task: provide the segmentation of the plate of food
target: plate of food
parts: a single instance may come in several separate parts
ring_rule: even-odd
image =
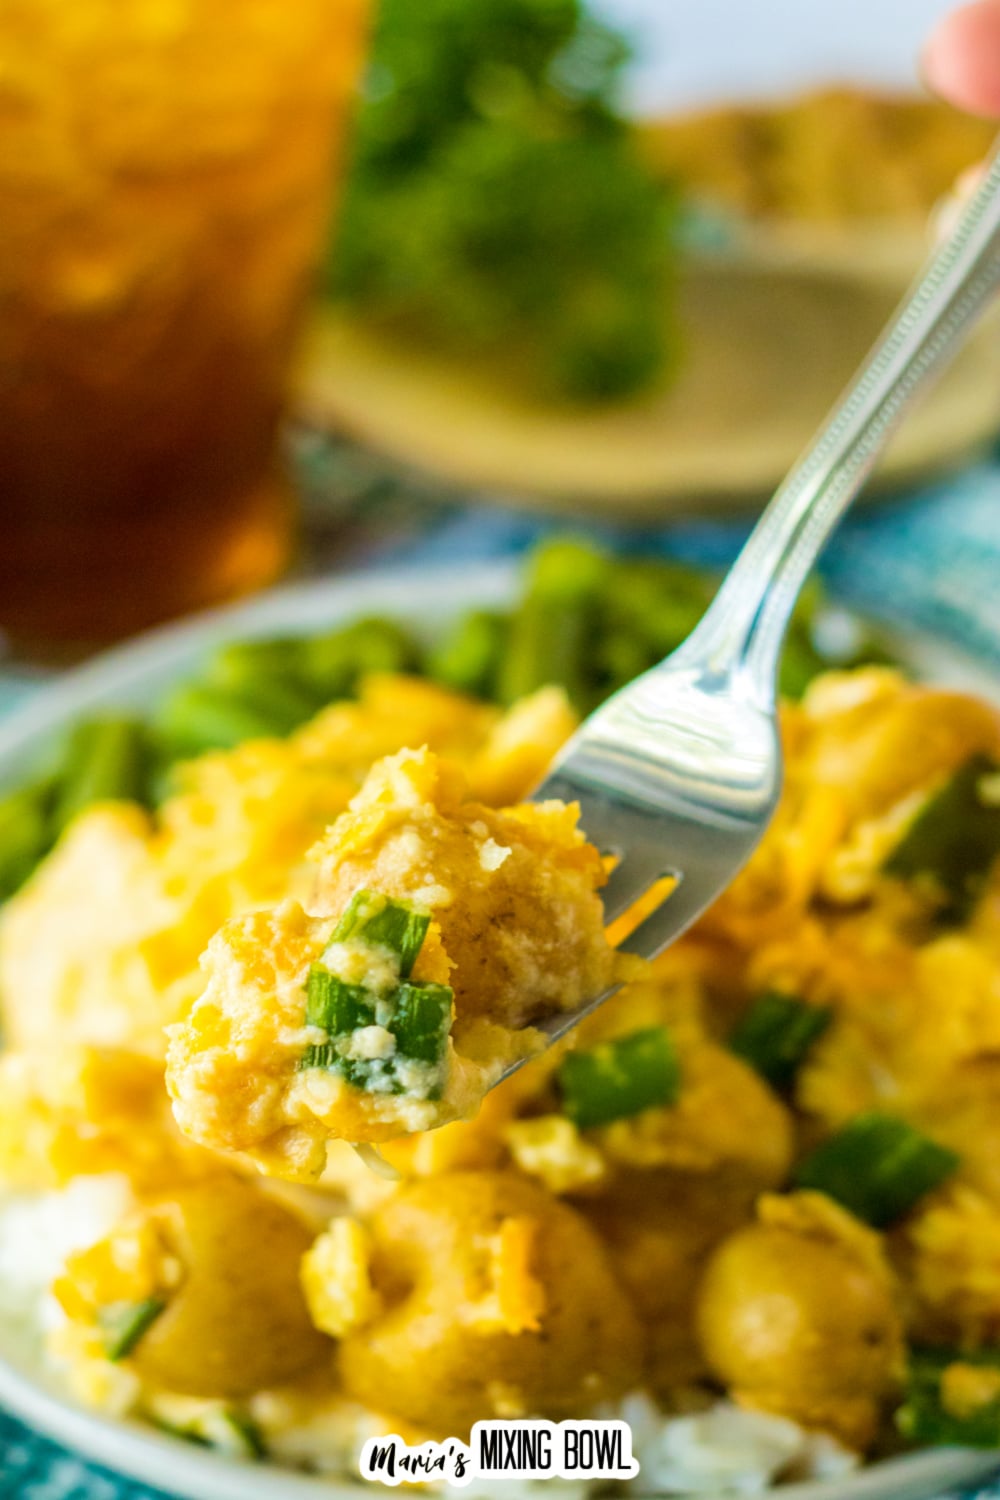
[[[532,1051],[532,1022],[575,1001],[621,962],[599,907],[604,865],[567,808],[522,801],[579,716],[687,634],[712,589],[705,578],[663,563],[614,560],[561,540],[535,554],[523,587],[515,570],[408,571],[303,585],[158,632],[59,679],[0,728],[3,1052],[0,1056],[0,1402],[42,1431],[117,1470],[194,1500],[359,1494],[358,1452],[368,1436],[464,1437],[477,1419],[623,1417],[641,1466],[635,1494],[778,1492],[789,1500],[918,1500],[995,1469],[1000,1448],[1000,1286],[992,1257],[1000,1226],[995,1134],[1000,722],[995,684],[935,642],[900,648],[815,596],[795,616],[783,670],[787,786],[775,823],[746,871],[696,927],[562,1044],[490,1088],[511,1058]]]

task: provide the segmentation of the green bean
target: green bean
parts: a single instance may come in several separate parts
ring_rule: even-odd
[[[93,803],[108,800],[131,800],[146,803],[148,793],[149,743],[146,727],[135,718],[110,716],[85,720],[74,728],[67,743],[53,815],[54,829],[59,833],[82,811]]]
[[[616,691],[630,682],[654,665],[660,658],[647,644],[632,633],[620,629],[602,637],[595,650],[594,663],[596,674],[594,685],[595,692],[604,696]]]
[[[0,800],[0,899],[5,899],[19,889],[51,846],[54,835],[51,813],[56,782],[53,777],[21,787]]]
[[[623,686],[672,652],[689,635],[704,611],[711,591],[704,577],[673,563],[624,561],[612,565],[601,601],[600,639],[594,659],[594,702]]]
[[[219,684],[241,690],[262,679],[276,680],[295,685],[305,691],[308,678],[308,656],[307,641],[298,637],[286,637],[236,642],[223,647],[214,654],[209,665],[208,677]]]
[[[375,672],[405,672],[418,666],[418,654],[412,637],[395,622],[381,617],[369,617],[325,635],[303,640],[305,678],[325,703],[346,697],[353,693],[361,676]]]
[[[270,733],[283,736],[299,727],[314,715],[320,705],[304,686],[294,680],[284,680],[275,676],[262,675],[238,689],[234,687],[229,695],[232,701],[240,701],[255,709],[265,717],[270,726]]]
[[[498,677],[498,697],[508,705],[547,684],[561,685],[578,708],[588,708],[593,693],[592,651],[600,628],[599,604],[611,565],[607,557],[586,544],[569,540],[549,542],[537,551],[530,566],[526,591],[512,619],[509,643]]]
[[[458,622],[428,654],[425,667],[431,678],[454,690],[485,698],[492,696],[509,634],[509,617],[495,611],[475,610],[461,617]]]
[[[308,720],[324,705],[325,697],[309,676],[308,641],[301,637],[236,643],[215,654],[209,665],[206,682],[221,689],[225,695],[259,708],[273,724],[275,733],[287,733]]]
[[[180,687],[171,694],[162,707],[157,719],[157,726],[174,759],[185,758],[216,750],[230,749],[247,740],[268,737],[285,732],[286,718],[280,714],[277,719],[260,700],[260,694],[255,694],[255,701],[222,691],[209,683],[195,682]]]
[[[706,576],[681,565],[662,561],[627,561],[615,563],[609,575],[604,602],[608,623],[643,640],[658,659],[667,654],[688,635],[704,612],[712,593],[712,586]]]

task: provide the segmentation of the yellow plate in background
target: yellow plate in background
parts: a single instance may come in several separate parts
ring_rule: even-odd
[[[454,486],[547,510],[612,514],[639,520],[758,505],[779,482],[854,371],[896,302],[924,248],[910,237],[901,245],[890,236],[853,236],[824,247],[789,235],[762,235],[736,256],[695,261],[684,272],[680,297],[683,352],[675,381],[626,404],[589,409],[541,407],[491,379],[488,370],[397,344],[329,307],[318,310],[304,343],[294,399],[298,414],[313,425],[346,435]],[[911,483],[956,466],[986,447],[1000,427],[1000,334],[992,324],[980,333],[899,434],[879,471],[882,484]]]

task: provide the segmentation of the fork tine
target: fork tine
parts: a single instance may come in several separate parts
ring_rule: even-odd
[[[650,839],[650,826],[647,817],[613,799],[577,789],[573,799],[580,804],[580,826],[589,841],[603,854],[618,856],[618,861],[600,892],[607,922],[612,922],[642,897],[656,881],[666,874],[674,873],[667,851]]]
[[[642,851],[635,853],[631,850],[611,873],[606,884],[600,891],[606,922],[609,925],[642,898],[663,875],[679,873],[669,868],[669,861],[660,858],[654,859],[642,858]]]
[[[635,954],[646,959],[653,959],[676,939],[689,926],[693,923],[710,902],[715,892],[706,890],[696,882],[685,882],[682,877],[679,884],[666,898],[660,906],[641,922],[635,930],[619,946],[619,952]]]
[[[610,795],[578,785],[566,766],[549,778],[536,795],[536,800],[550,797],[580,804],[580,828],[587,838],[602,854],[619,856],[619,860],[600,892],[608,925],[628,910],[664,875],[678,873],[670,860],[668,849],[655,839],[656,821],[651,824],[648,814]]]

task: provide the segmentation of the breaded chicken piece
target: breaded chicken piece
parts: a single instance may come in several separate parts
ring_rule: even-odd
[[[1000,1336],[1000,1207],[994,1199],[962,1183],[951,1184],[919,1206],[905,1226],[900,1251],[912,1303],[911,1316],[914,1340],[925,1344],[968,1350],[995,1346]]]
[[[724,1241],[709,1262],[698,1294],[697,1323],[700,1344],[709,1368],[740,1404],[786,1417],[805,1426],[832,1433],[850,1447],[864,1452],[874,1439],[884,1407],[897,1390],[903,1376],[904,1334],[898,1289],[879,1236],[822,1194],[802,1192],[783,1197],[765,1196],[758,1206],[758,1222],[740,1229]]]
[[[181,1128],[201,1144],[247,1153],[278,1175],[308,1178],[322,1172],[328,1140],[378,1141],[470,1116],[505,1068],[541,1045],[530,1023],[600,993],[613,983],[621,963],[605,937],[598,889],[606,877],[600,856],[577,828],[577,809],[554,803],[493,810],[469,799],[462,771],[425,751],[399,753],[374,767],[362,790],[312,852],[317,869],[316,891],[307,908],[294,901],[229,922],[212,940],[204,962],[208,985],[186,1021],[172,1028],[166,1079]]]
[[[644,1334],[628,1298],[616,1279],[605,1248],[582,1218],[536,1185],[510,1172],[458,1172],[407,1185],[374,1214],[349,1258],[343,1229],[307,1256],[306,1289],[314,1319],[341,1332],[340,1369],[346,1394],[433,1433],[464,1435],[477,1419],[579,1415],[632,1389],[641,1375]],[[356,1326],[343,1327],[343,1283],[350,1279],[351,1261],[355,1278],[364,1277],[352,1300]]]

